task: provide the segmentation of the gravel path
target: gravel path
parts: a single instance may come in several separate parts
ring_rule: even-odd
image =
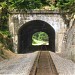
[[[24,54],[16,56],[16,57],[9,60],[5,60],[1,62],[0,63],[0,75],[29,75],[31,69],[33,65],[35,59],[38,53],[39,52],[33,52],[35,53]]]
[[[56,68],[59,75],[75,75],[75,63],[74,63],[70,60],[65,59],[56,54],[52,52],[50,52],[50,54],[52,58]]]

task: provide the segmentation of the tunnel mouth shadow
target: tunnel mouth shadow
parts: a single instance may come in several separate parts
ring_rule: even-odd
[[[49,48],[50,50],[49,45],[38,45],[36,46],[31,46],[30,48],[26,48],[28,49],[27,52],[25,50],[25,53],[30,53],[37,51],[50,51]],[[24,53],[24,52],[23,51],[23,53]]]
[[[30,21],[26,23],[22,26],[20,28],[18,32],[18,53],[23,53],[21,54],[25,53],[28,53],[40,50],[45,50],[51,51],[55,52],[55,31],[52,26],[45,22],[40,20],[32,20],[34,21]],[[32,45],[32,35],[37,32],[41,32],[40,31],[47,33],[47,34],[49,37],[49,45],[45,45],[35,46]],[[42,49],[41,48],[42,46]],[[46,49],[45,48],[46,46]]]

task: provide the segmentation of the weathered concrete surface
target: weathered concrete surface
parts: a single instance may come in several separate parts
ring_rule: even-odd
[[[55,39],[56,51],[61,51],[62,43],[62,39],[64,35],[64,32],[66,28],[66,24],[64,23],[64,19],[62,17],[61,13],[58,11],[43,10],[28,10],[27,12],[25,11],[16,11],[10,12],[9,19],[9,29],[11,33],[13,40],[14,50],[17,54],[18,40],[18,35],[19,37],[18,32],[19,30],[22,26],[31,21],[38,20],[43,21],[47,23],[54,28],[55,32],[55,36],[56,38]],[[59,43],[60,40],[60,45]]]
[[[62,45],[62,50],[60,54],[61,56],[66,58],[69,59],[73,60],[75,63],[75,20],[73,20],[71,27],[68,29],[67,30],[65,34],[64,39]]]
[[[50,52],[50,54],[54,63],[56,68],[59,75],[75,75],[75,63],[74,63],[70,60],[65,59],[56,54],[52,52]]]
[[[9,60],[5,60],[1,62],[0,63],[0,75],[9,75],[7,74],[12,75],[17,75],[15,74],[20,75],[29,75],[31,69],[33,65],[35,59],[38,53],[39,52],[35,52],[33,53],[25,54],[19,55],[16,57]]]

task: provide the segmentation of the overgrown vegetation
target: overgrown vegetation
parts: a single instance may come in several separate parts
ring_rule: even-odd
[[[11,56],[8,56],[11,55],[12,53],[11,51],[12,51],[12,47],[13,47],[12,40],[8,35],[10,33],[8,31],[5,31],[5,32],[4,31],[0,31],[0,61],[4,59],[10,58]],[[11,51],[10,51],[11,50]],[[11,54],[10,53],[11,53]]]
[[[48,35],[44,32],[37,32],[33,34],[32,39],[32,45],[48,45],[49,43],[49,39]]]
[[[0,0],[0,30],[5,30],[6,29],[7,31],[8,27],[8,23],[7,25],[8,17],[8,11],[14,9],[20,9],[18,10],[22,9],[26,9],[24,10],[31,9],[41,9],[45,6],[48,6],[51,10],[55,10],[56,9],[61,11],[62,10],[66,12],[68,12],[72,14],[73,13],[75,13],[75,0]]]
[[[0,46],[1,44],[0,49],[3,47],[7,49],[8,49],[12,50],[12,46],[13,46],[12,42],[12,38],[9,38],[11,37],[6,35],[10,33],[5,34],[4,31],[1,33],[0,34]],[[3,34],[2,35],[2,33],[3,33]]]
[[[54,6],[56,8],[57,7],[61,10],[71,11],[69,10],[75,11],[75,10],[74,6],[75,8],[74,4],[75,6],[75,0],[0,0],[0,5],[2,8],[13,9],[35,9],[40,8],[44,6],[51,6],[49,7]]]

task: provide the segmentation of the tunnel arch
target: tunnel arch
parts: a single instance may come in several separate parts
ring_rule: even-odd
[[[37,20],[34,20],[30,21],[26,23],[22,26],[20,28],[18,32],[18,53],[24,53],[31,52],[37,50],[41,48],[40,46],[36,47],[32,46],[32,35],[35,33],[40,31],[43,32],[47,33],[49,37],[49,46],[48,44],[47,49],[52,51],[55,52],[55,31],[52,26],[45,22],[46,21]]]

